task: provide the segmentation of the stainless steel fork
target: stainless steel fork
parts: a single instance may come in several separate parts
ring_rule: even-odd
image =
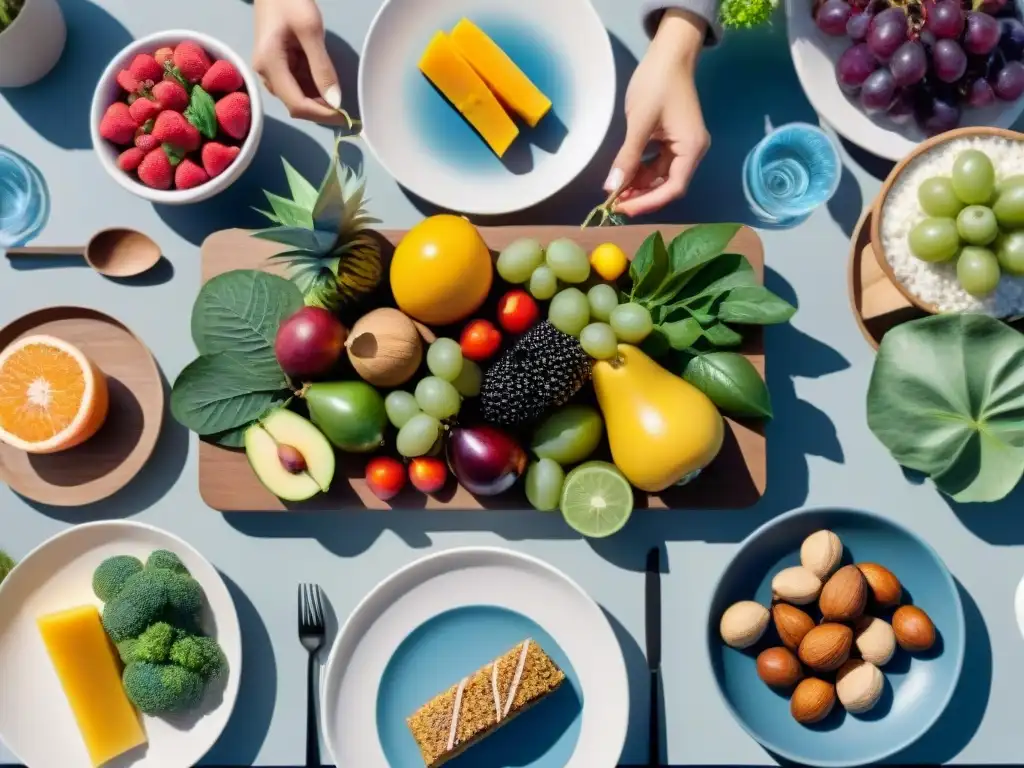
[[[300,642],[309,654],[308,667],[307,734],[306,755],[306,766],[320,767],[318,724],[316,711],[317,693],[316,661],[319,650],[324,646],[326,630],[323,605],[322,591],[319,586],[314,584],[300,584],[298,596],[298,618]]]

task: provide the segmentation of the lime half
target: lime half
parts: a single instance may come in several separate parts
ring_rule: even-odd
[[[593,461],[581,465],[570,471],[563,486],[560,506],[562,514],[570,527],[587,537],[600,538],[609,536],[620,530],[630,517],[633,507],[633,493],[630,484],[615,466],[607,462]]]

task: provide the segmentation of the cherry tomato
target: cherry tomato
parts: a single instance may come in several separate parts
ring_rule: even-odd
[[[422,493],[431,494],[440,491],[444,486],[448,477],[448,467],[442,459],[431,457],[420,457],[412,460],[409,465],[409,478],[413,486]]]
[[[376,457],[367,462],[365,479],[368,487],[379,499],[386,501],[397,495],[405,485],[406,479],[406,472],[403,463],[391,457]]]
[[[463,356],[476,362],[484,361],[496,354],[500,347],[502,338],[499,330],[490,322],[486,320],[478,319],[470,322],[463,331],[460,340],[460,344]]]
[[[498,306],[498,322],[505,331],[516,334],[522,334],[532,327],[539,318],[539,309],[535,301],[525,290],[512,290],[504,295],[500,300]]]

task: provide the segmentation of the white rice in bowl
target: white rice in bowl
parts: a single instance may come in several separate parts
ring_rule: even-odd
[[[922,182],[934,176],[951,176],[956,157],[966,149],[977,149],[987,154],[994,164],[997,183],[1007,177],[1024,174],[1024,141],[1014,141],[994,136],[961,137],[938,145],[911,161],[895,181],[882,207],[880,232],[886,259],[905,289],[923,302],[934,306],[941,312],[977,312],[999,317],[1024,314],[1024,277],[1009,276],[1004,272],[995,291],[984,298],[976,298],[961,288],[956,275],[955,260],[943,263],[929,263],[916,258],[910,250],[908,236],[911,229],[927,217],[918,201],[918,189]]]

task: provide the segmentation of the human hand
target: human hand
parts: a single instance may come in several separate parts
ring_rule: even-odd
[[[253,65],[268,91],[284,103],[292,117],[330,124],[350,125],[349,116],[340,109],[342,96],[338,76],[326,48],[323,20],[315,0],[254,0],[254,28],[255,36]]]
[[[703,45],[706,32],[706,23],[695,15],[683,10],[669,10],[665,14],[647,53],[634,72],[627,90],[625,105],[627,127],[625,141],[616,158],[604,188],[611,195],[620,190],[613,211],[633,217],[656,211],[684,194],[694,172],[710,146],[710,136],[704,123],[694,78],[697,57]],[[650,141],[659,142],[660,150],[656,158],[646,164],[642,164],[642,157]]]

